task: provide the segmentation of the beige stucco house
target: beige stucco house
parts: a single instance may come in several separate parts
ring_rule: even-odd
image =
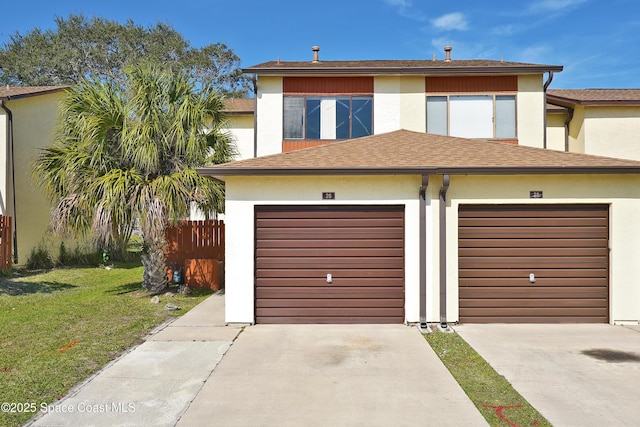
[[[480,60],[455,60],[447,47],[444,59],[405,61],[324,61],[315,46],[310,61],[273,61],[244,69],[255,77],[254,154],[241,161],[199,170],[200,174],[226,182],[226,284],[226,321],[244,323],[340,323],[512,322],[637,323],[640,319],[640,289],[633,283],[639,267],[633,255],[639,252],[640,225],[627,219],[640,209],[640,162],[564,152],[565,106],[548,104],[552,75],[563,70],[561,66]]]
[[[54,136],[54,130],[58,115],[58,106],[65,87],[45,86],[47,87],[0,87],[0,186],[0,214],[13,217],[17,240],[14,244],[14,263],[23,265],[32,249],[40,244],[50,226],[50,205],[43,194],[33,186],[30,175],[32,163],[40,148],[44,148],[52,143]]]
[[[640,223],[627,219],[640,209],[640,162],[561,152],[502,143],[450,137],[403,130],[306,149],[201,169],[201,174],[225,181],[227,202],[226,322],[255,323],[287,323],[518,322],[637,323],[640,318],[640,289],[633,278],[640,273],[636,255],[640,249]]]

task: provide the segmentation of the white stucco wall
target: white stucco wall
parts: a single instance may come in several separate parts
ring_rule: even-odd
[[[376,76],[374,80],[374,134],[380,134],[402,129],[420,132],[426,132],[426,107],[425,80],[424,76]]]
[[[586,153],[598,155],[636,160],[640,160],[640,107],[604,107],[590,106],[585,108],[584,127],[585,137],[584,148]]]
[[[254,157],[254,115],[234,115],[236,114],[228,116],[229,123],[227,129],[233,136],[239,155],[235,160],[240,160]]]
[[[405,317],[407,322],[419,322],[419,210],[418,191],[420,184],[420,176],[358,177],[317,177],[231,177],[227,178],[226,251],[226,321],[233,323],[252,323],[254,319],[254,209],[256,205],[385,204],[405,204]],[[447,248],[447,321],[458,321],[458,208],[460,204],[515,204],[596,203],[610,205],[610,319],[612,323],[637,323],[640,319],[640,287],[637,283],[640,272],[640,221],[629,220],[640,217],[640,177],[635,175],[610,176],[596,175],[548,175],[544,176],[452,176],[447,196],[446,218]],[[441,176],[431,176],[427,192],[426,264],[427,268],[427,322],[439,322],[439,192],[442,182]],[[529,199],[529,190],[543,190],[544,199]],[[328,201],[321,199],[322,192],[335,192],[337,199]]]
[[[637,282],[640,275],[640,221],[630,220],[640,216],[640,177],[636,175],[580,175],[548,176],[452,176],[448,193],[447,224],[448,245],[447,250],[448,291],[451,297],[447,299],[448,321],[456,321],[458,312],[458,265],[457,254],[458,208],[460,204],[491,204],[512,203],[540,204],[569,203],[594,203],[610,205],[610,323],[636,322],[640,321],[640,287]],[[543,190],[544,199],[529,199],[529,190]]]
[[[261,76],[258,81],[258,91],[257,95],[258,99],[256,112],[258,137],[257,144],[257,156],[273,154],[282,152],[283,130],[283,88],[282,77]]]
[[[42,242],[46,244],[55,258],[58,254],[60,240],[46,234],[50,227],[50,214],[51,206],[44,194],[34,186],[30,175],[33,163],[40,149],[49,145],[53,142],[55,125],[58,117],[58,107],[62,92],[40,95],[8,101],[7,105],[13,113],[14,129],[16,194],[17,219],[15,224],[17,227],[19,264],[24,264],[31,250],[36,247]],[[9,159],[2,163],[6,189],[3,198],[6,205],[6,214],[13,217],[13,199],[10,178],[6,178],[9,173]],[[74,247],[73,243],[67,243],[68,248]],[[6,131],[0,139],[5,139]]]
[[[517,128],[518,144],[528,146],[543,148],[543,141],[545,129],[544,120],[545,114],[545,105],[543,87],[542,75],[520,75],[518,79],[517,107]]]
[[[559,114],[547,114],[547,125],[546,129],[547,139],[547,148],[552,150],[563,151],[565,150],[565,131],[564,122],[566,119],[567,114]]]

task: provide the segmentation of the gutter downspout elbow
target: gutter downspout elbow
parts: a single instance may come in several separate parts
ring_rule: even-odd
[[[564,145],[565,152],[569,152],[569,140],[570,122],[572,121],[574,114],[574,108],[568,107],[568,116],[564,123],[565,131],[565,138]]]
[[[447,283],[446,278],[447,274],[446,270],[447,264],[446,252],[447,248],[446,242],[447,238],[446,233],[446,194],[450,184],[450,176],[447,174],[443,174],[443,182],[439,194],[439,251],[440,263],[439,267],[440,283],[440,325],[443,329],[447,327],[447,303],[446,298],[447,292]]]
[[[13,263],[18,265],[18,252],[17,229],[17,219],[16,196],[15,173],[14,139],[13,124],[13,113],[6,105],[4,100],[0,100],[0,107],[7,113],[8,119],[8,138],[10,154],[11,172],[12,197],[13,199]]]
[[[429,175],[422,175],[422,183],[419,190],[419,207],[420,211],[419,218],[419,255],[420,259],[419,263],[420,269],[419,273],[420,287],[419,295],[420,299],[419,307],[420,307],[419,317],[420,321],[420,328],[425,329],[427,328],[426,310],[426,288],[427,284],[426,259],[426,192],[428,185]]]

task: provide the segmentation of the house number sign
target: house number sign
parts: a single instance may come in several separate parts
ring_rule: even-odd
[[[530,198],[535,199],[539,199],[543,198],[543,191],[530,191]]]
[[[323,192],[322,195],[322,199],[327,200],[331,200],[335,199],[335,192]]]

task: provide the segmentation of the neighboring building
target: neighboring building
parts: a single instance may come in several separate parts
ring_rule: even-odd
[[[553,108],[548,111],[548,125],[547,129],[549,144],[548,148],[620,158],[640,160],[640,89],[569,89],[553,90],[549,89],[547,95],[547,101]]]
[[[0,87],[0,149],[0,214],[13,217],[17,235],[17,254],[14,249],[14,258],[17,257],[17,264],[24,264],[30,252],[42,242],[50,228],[50,205],[43,194],[34,187],[30,175],[33,163],[40,149],[50,145],[53,141],[59,103],[65,89],[64,87],[48,86],[44,87]]]
[[[254,99],[241,99],[233,98],[225,100],[225,108],[224,112],[227,116],[228,122],[228,131],[233,135],[238,153],[238,159],[242,159],[255,157],[254,134],[255,103]]]
[[[453,60],[447,47],[445,60],[391,61],[320,61],[314,46],[314,59],[306,62],[273,61],[243,69],[255,77],[255,153],[245,160],[198,170],[203,175],[226,181],[226,321],[245,323],[549,322],[639,323],[640,317],[640,290],[632,280],[640,271],[633,254],[640,252],[640,224],[627,219],[640,209],[640,162],[564,152],[564,126],[570,106],[548,105],[547,87],[560,66],[480,60]],[[613,139],[600,134],[602,144]]]

